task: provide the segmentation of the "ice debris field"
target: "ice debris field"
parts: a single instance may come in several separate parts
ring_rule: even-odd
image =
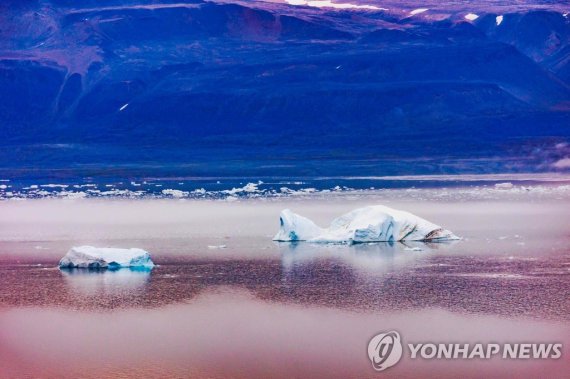
[[[499,175],[448,175],[381,177],[301,178],[290,180],[273,178],[251,181],[224,181],[215,179],[195,180],[126,180],[93,183],[89,182],[40,184],[0,178],[0,201],[32,199],[68,199],[101,198],[138,199],[174,199],[178,200],[199,199],[231,201],[254,198],[326,197],[351,195],[362,196],[385,194],[395,198],[401,197],[419,200],[488,199],[507,197],[570,197],[570,176],[534,174],[530,175],[515,174],[507,176]]]

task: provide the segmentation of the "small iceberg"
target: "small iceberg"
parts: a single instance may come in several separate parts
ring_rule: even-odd
[[[109,269],[115,269],[127,267],[133,268],[152,269],[154,265],[148,252],[144,250],[136,248],[125,249],[117,248],[100,248],[89,246],[82,246],[78,247],[72,247],[60,261],[59,268],[77,268],[100,269],[108,268]]]
[[[350,244],[378,242],[413,241],[437,242],[460,239],[450,231],[408,212],[396,210],[382,205],[377,205],[357,209],[333,220],[329,228],[321,228],[312,221],[287,209],[282,211],[280,217],[280,229],[272,240],[285,242],[304,241],[315,243],[346,243]]]

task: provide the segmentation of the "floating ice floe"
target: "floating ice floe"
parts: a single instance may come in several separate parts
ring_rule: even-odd
[[[223,249],[227,248],[227,245],[207,245],[208,249]]]
[[[503,189],[503,190],[507,189],[511,189],[515,186],[510,182],[506,182],[502,183],[497,183],[493,186],[497,189]]]
[[[47,184],[43,185],[40,185],[40,187],[45,188],[60,188],[64,189],[68,187],[69,187],[69,185],[59,184]],[[31,185],[30,188],[33,188]],[[36,187],[37,189],[37,186]]]
[[[151,259],[150,255],[147,251],[137,248],[124,249],[118,248],[100,248],[89,246],[82,246],[78,247],[72,247],[60,261],[59,268],[87,268],[98,269],[103,268],[116,269],[125,267],[142,268],[153,268],[154,264]]]
[[[258,187],[260,185],[264,183],[262,181],[258,181],[258,183],[248,183],[244,186],[240,188],[232,188],[231,190],[227,190],[221,191],[226,194],[233,195],[241,193],[259,193],[260,191]]]
[[[161,191],[161,193],[164,195],[171,196],[175,198],[183,198],[189,195],[189,192],[185,191],[178,190],[174,189],[166,189]]]
[[[434,242],[459,239],[452,232],[408,212],[396,210],[382,205],[377,205],[357,209],[333,220],[329,228],[321,228],[312,221],[287,209],[282,211],[280,217],[280,229],[273,239],[275,241],[304,241],[316,243],[346,243],[350,244],[357,243],[407,241],[426,241]]]

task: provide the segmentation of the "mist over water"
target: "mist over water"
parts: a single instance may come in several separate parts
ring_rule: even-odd
[[[570,18],[567,2],[547,0],[498,1],[379,0],[0,0],[0,378],[377,378],[382,376],[402,378],[568,378],[570,339]],[[410,212],[463,238],[449,243],[314,244],[273,242],[282,209],[288,208],[324,227],[337,217],[356,208],[379,204]],[[406,356],[386,373],[374,372],[366,347],[376,334],[397,331],[405,343],[563,343],[562,359],[411,360]],[[153,269],[83,270],[58,269],[58,262],[72,246],[85,246],[146,249],[156,264]]]

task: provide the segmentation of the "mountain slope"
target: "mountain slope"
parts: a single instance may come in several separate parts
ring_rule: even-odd
[[[159,166],[171,164],[173,160],[192,162],[202,158],[192,152],[210,151],[221,160],[231,158],[241,146],[249,157],[270,147],[270,154],[278,158],[307,153],[307,159],[341,153],[347,159],[402,157],[441,160],[472,158],[493,159],[497,156],[515,157],[522,152],[518,145],[553,146],[570,138],[569,19],[556,11],[530,10],[500,15],[490,12],[469,23],[458,12],[442,18],[426,12],[412,18],[395,11],[334,11],[269,3],[243,3],[114,1],[101,6],[98,2],[84,2],[79,9],[74,1],[41,1],[6,3],[0,15],[0,142],[0,168],[47,165],[66,166],[79,154],[83,163],[110,165],[121,157],[109,151],[136,149],[122,157],[133,165],[150,160]],[[516,170],[533,170],[549,164],[521,161]],[[11,145],[30,152],[16,159],[9,154]],[[40,146],[73,146],[55,152]],[[153,152],[166,147],[168,152],[159,156]],[[83,146],[81,154],[72,147]],[[561,158],[554,153],[549,159]]]

